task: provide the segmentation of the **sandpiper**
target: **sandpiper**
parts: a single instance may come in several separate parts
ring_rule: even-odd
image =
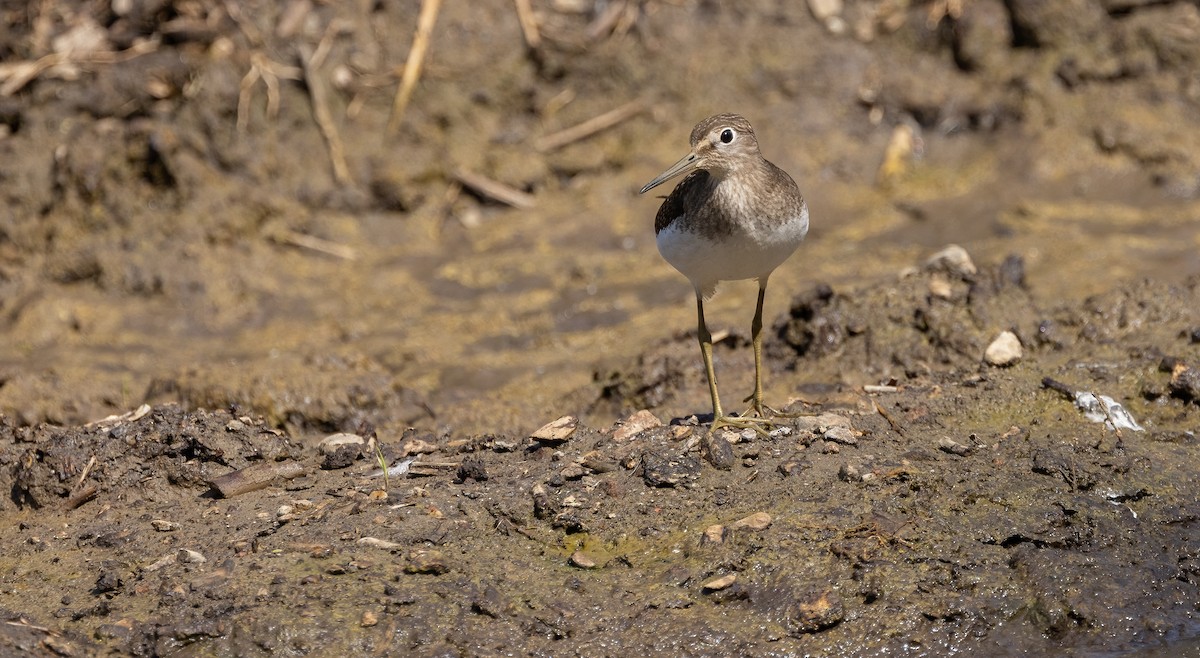
[[[661,205],[655,220],[656,242],[661,255],[693,284],[696,296],[699,341],[708,380],[713,410],[712,431],[724,426],[759,428],[766,418],[762,385],[762,312],[769,275],[793,253],[808,233],[809,219],[808,207],[796,183],[788,174],[762,156],[753,128],[745,118],[736,114],[719,114],[700,121],[690,133],[691,152],[640,189],[642,194],[678,176],[686,175]],[[744,400],[753,404],[741,417],[725,415],[720,402],[712,359],[712,340],[704,319],[704,301],[714,295],[718,282],[757,279],[759,291],[751,330],[756,373],[754,392]],[[747,417],[751,411],[759,417]]]

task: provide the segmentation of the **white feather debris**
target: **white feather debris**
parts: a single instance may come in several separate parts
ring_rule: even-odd
[[[1129,412],[1118,402],[1106,395],[1097,395],[1088,391],[1077,391],[1074,395],[1074,400],[1077,407],[1084,413],[1085,417],[1093,422],[1103,422],[1108,429],[1128,429],[1134,431],[1144,431],[1143,427],[1139,425]]]

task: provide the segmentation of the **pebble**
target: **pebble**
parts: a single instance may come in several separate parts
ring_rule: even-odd
[[[572,566],[584,569],[593,569],[597,567],[597,563],[596,560],[581,550],[577,550],[570,556],[569,561]]]
[[[319,451],[326,456],[335,454],[342,448],[348,445],[357,446],[360,450],[365,443],[364,438],[356,434],[348,433],[337,433],[326,436],[319,444]]]
[[[1173,364],[1169,386],[1173,395],[1185,400],[1200,400],[1200,369],[1189,366],[1181,361]]]
[[[581,465],[595,473],[604,473],[616,470],[617,464],[601,451],[593,450],[581,456],[580,461]]]
[[[839,425],[831,427],[824,432],[823,437],[828,441],[845,445],[855,446],[858,442],[854,431],[848,426]]]
[[[718,591],[726,589],[734,584],[737,580],[737,574],[727,574],[727,575],[712,579],[702,585],[702,588],[706,591]]]
[[[770,526],[772,522],[772,517],[767,512],[756,512],[731,524],[731,529],[748,529],[754,531],[760,531],[764,530]]]
[[[406,457],[410,455],[421,454],[430,454],[438,451],[440,449],[434,443],[417,438],[413,438],[405,441],[401,448],[401,456]]]
[[[859,482],[863,481],[862,473],[858,467],[845,462],[840,468],[838,474],[839,479],[849,482]]]
[[[531,434],[531,438],[540,443],[554,445],[565,443],[577,429],[579,423],[576,417],[568,415],[562,417],[543,426]]]
[[[360,619],[360,625],[363,627],[372,627],[379,623],[378,614],[372,611],[364,611]]]
[[[719,470],[730,470],[734,463],[734,454],[728,441],[723,438],[717,437],[707,433],[700,441],[701,454],[713,467]]]
[[[559,511],[559,506],[549,494],[548,490],[545,485],[541,483],[537,483],[532,487],[531,492],[533,500],[535,517],[539,519],[545,519],[554,516]]]
[[[951,299],[953,292],[950,282],[943,273],[934,273],[929,280],[929,293],[935,297],[946,299]]]
[[[613,438],[615,442],[624,442],[629,440],[638,434],[648,429],[656,428],[662,426],[662,422],[648,410],[643,409],[636,412],[623,421],[614,429]]]
[[[830,441],[826,441],[822,443],[822,450],[821,450],[823,454],[839,454],[841,449],[837,443]]]
[[[648,485],[654,487],[672,487],[688,485],[695,481],[700,476],[701,464],[697,459],[687,455],[680,455],[669,457],[653,452],[647,452],[642,455],[643,478]]]
[[[792,477],[797,476],[811,465],[808,461],[802,459],[797,457],[791,457],[782,462],[778,467],[778,471],[786,477]]]
[[[952,454],[963,456],[967,455],[970,451],[971,447],[959,443],[947,437],[944,437],[938,441],[938,448],[943,451]]]
[[[793,424],[797,432],[804,433],[819,433],[823,434],[836,427],[843,427],[848,429],[852,429],[852,425],[849,419],[844,416],[828,412],[815,416],[802,416],[798,417],[794,420]]]
[[[198,564],[206,562],[208,560],[200,553],[190,549],[180,549],[176,554],[176,561],[180,563],[189,564]]]
[[[926,268],[933,270],[941,269],[962,276],[970,276],[977,273],[977,269],[967,251],[959,245],[951,244],[929,258],[926,262]]]
[[[719,524],[714,524],[705,529],[702,536],[702,543],[720,544],[724,541],[725,527]]]
[[[394,550],[403,546],[399,543],[368,536],[358,539],[356,543],[366,546],[388,550]]]
[[[163,532],[169,532],[177,530],[181,527],[179,523],[162,519],[155,519],[150,522],[152,526],[156,531]]]
[[[431,550],[417,550],[410,555],[404,571],[411,574],[419,574],[440,575],[448,572],[450,568],[444,556],[439,551]]]
[[[845,608],[839,596],[833,592],[822,592],[800,597],[789,607],[785,624],[790,634],[794,636],[818,632],[836,625],[845,618]]]
[[[464,482],[471,480],[478,482],[486,481],[488,478],[486,467],[482,459],[478,456],[471,455],[464,457],[457,470],[457,476],[460,481]]]
[[[1016,335],[1010,331],[1004,331],[997,336],[985,350],[984,359],[990,365],[1001,367],[1011,366],[1019,361],[1023,355],[1021,343]]]
[[[674,425],[671,430],[673,439],[678,441],[687,438],[693,434],[693,427],[685,425]]]

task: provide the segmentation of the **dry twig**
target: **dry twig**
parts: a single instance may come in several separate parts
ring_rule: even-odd
[[[516,7],[518,18],[527,47],[531,50],[536,50],[540,47],[541,39],[537,23],[530,4],[529,0],[514,0]]]
[[[454,173],[455,179],[467,187],[482,195],[513,207],[523,209],[532,208],[535,204],[535,199],[532,195],[475,173],[460,169]]]
[[[418,27],[403,72],[401,82],[394,100],[392,112],[387,128],[389,134],[394,134],[398,129],[404,113],[420,75],[423,62],[442,0],[423,0],[418,20]]]
[[[329,108],[327,92],[324,81],[319,78],[312,63],[312,48],[303,44],[300,48],[300,55],[305,82],[313,109],[314,118],[326,143],[335,179],[340,184],[349,185],[353,182],[346,160],[343,144]]]
[[[535,141],[535,148],[542,153],[554,150],[571,143],[584,139],[609,128],[647,109],[646,103],[640,99],[632,101],[610,111],[571,127],[549,135],[544,136]]]
[[[249,105],[255,84],[261,79],[267,89],[267,117],[273,120],[278,116],[280,105],[280,79],[297,80],[301,79],[301,70],[275,62],[260,51],[255,51],[250,56],[251,67],[240,83],[236,125],[238,132],[244,132],[248,126],[249,116]]]
[[[279,243],[307,249],[346,260],[357,260],[357,251],[351,247],[313,236],[288,229],[281,230],[274,238]]]

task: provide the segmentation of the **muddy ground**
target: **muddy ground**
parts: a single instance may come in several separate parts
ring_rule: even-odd
[[[1200,5],[1191,1],[742,2],[532,2],[532,31],[522,30],[516,2],[443,4],[410,103],[389,123],[421,3],[35,2],[0,11],[0,336],[0,479],[5,549],[0,557],[0,652],[42,655],[1024,655],[1170,655],[1196,650],[1200,611],[1198,428],[1200,411]],[[708,401],[688,284],[656,255],[650,223],[658,204],[635,191],[683,153],[691,124],[716,111],[739,111],[754,121],[765,155],[797,178],[814,214],[809,242],[771,278],[767,400],[790,413],[767,435],[706,432]],[[725,399],[748,392],[754,372],[748,338],[753,286],[731,283],[709,307]],[[583,137],[562,132],[615,109],[621,120]],[[988,350],[1007,331],[1020,355]],[[1122,405],[1082,409],[1090,392]]]

